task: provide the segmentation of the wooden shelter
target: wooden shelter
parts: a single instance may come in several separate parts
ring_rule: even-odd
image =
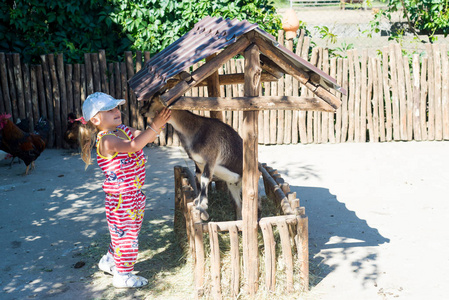
[[[259,171],[258,166],[258,110],[284,110],[289,109],[334,112],[340,105],[340,100],[329,91],[330,88],[346,94],[334,79],[276,42],[274,38],[254,24],[244,21],[207,17],[195,25],[193,29],[148,61],[144,67],[130,79],[129,84],[138,100],[149,100],[158,95],[171,109],[192,110],[207,110],[215,112],[212,116],[220,117],[220,111],[229,110],[243,110],[243,185],[242,232],[243,244],[244,274],[248,287],[249,294],[253,295],[257,292],[258,272],[258,248],[257,235],[259,226],[257,217]],[[259,92],[261,82],[276,81],[285,74],[291,75],[313,92],[318,97],[260,97]],[[218,70],[224,63],[239,54],[243,54],[245,61],[243,73],[219,75]],[[234,98],[221,98],[219,85],[244,83],[244,97]],[[203,84],[208,87],[208,97],[187,97],[183,96],[190,88]],[[186,71],[191,65],[205,58],[207,62],[193,72]]]

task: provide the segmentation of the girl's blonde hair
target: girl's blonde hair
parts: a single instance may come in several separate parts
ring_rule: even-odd
[[[85,169],[87,169],[89,165],[93,164],[92,163],[92,157],[91,152],[94,145],[96,141],[96,136],[98,131],[96,127],[93,125],[91,121],[88,121],[86,125],[81,125],[79,128],[79,133],[78,138],[81,149],[81,157],[82,159],[85,163]]]

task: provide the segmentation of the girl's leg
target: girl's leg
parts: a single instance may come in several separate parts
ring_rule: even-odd
[[[111,242],[114,253],[114,258],[117,271],[123,273],[131,272],[134,268],[138,252],[138,235],[141,228],[144,213],[145,203],[145,197],[141,192],[118,195],[112,195],[107,197],[107,202],[106,207],[108,223],[111,236]]]

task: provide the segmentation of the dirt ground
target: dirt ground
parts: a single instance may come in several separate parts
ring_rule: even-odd
[[[449,275],[448,240],[447,235],[449,207],[448,195],[449,142],[397,142],[389,143],[259,146],[259,160],[277,169],[296,192],[309,218],[309,238],[311,273],[314,278],[309,291],[302,296],[307,299],[446,299],[449,292],[446,282]],[[192,299],[191,282],[176,283],[172,286],[161,287],[154,283],[158,277],[149,275],[151,287],[141,292],[127,291],[117,294],[111,286],[111,277],[97,271],[96,264],[105,250],[97,245],[107,245],[107,234],[101,186],[103,176],[95,165],[85,170],[79,156],[65,150],[46,150],[36,162],[36,168],[29,176],[23,177],[24,164],[14,164],[11,169],[4,161],[0,165],[0,200],[3,208],[0,212],[0,227],[3,249],[0,265],[0,299]],[[164,270],[164,266],[153,266],[157,255],[165,255],[166,264],[170,266],[176,258],[163,247],[165,236],[159,233],[164,230],[170,233],[173,216],[173,166],[178,164],[192,166],[180,148],[146,148],[145,152],[149,157],[145,190],[148,196],[144,235],[149,239],[143,250],[153,247],[154,253],[140,258],[135,270],[143,274],[149,274],[147,269]],[[161,294],[152,294],[156,290],[167,289]]]

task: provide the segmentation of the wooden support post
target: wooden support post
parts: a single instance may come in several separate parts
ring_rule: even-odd
[[[240,263],[239,246],[238,227],[235,225],[231,225],[229,232],[230,236],[231,258],[231,294],[233,298],[237,299],[239,294],[240,278]]]
[[[276,262],[275,247],[275,243],[271,223],[266,221],[261,220],[259,224],[262,230],[263,238],[264,242],[265,260],[265,282],[267,290],[274,291],[275,289],[275,283],[276,279],[275,275],[276,271]]]
[[[277,222],[277,224],[280,236],[282,251],[283,256],[286,269],[286,279],[287,277],[286,288],[287,292],[293,292],[293,259],[290,242],[290,237],[287,222],[284,220]]]
[[[213,222],[208,222],[209,229],[209,233],[211,253],[210,259],[211,261],[211,266],[212,288],[212,293],[213,299],[222,299],[221,289],[220,270],[220,254],[219,247],[218,234],[217,225]]]
[[[298,239],[297,242],[298,247],[297,248],[298,254],[298,258],[300,262],[300,280],[304,290],[308,291],[309,287],[309,261],[308,238],[308,218],[304,214],[300,214],[298,221],[297,232],[298,233],[296,237]]]
[[[259,177],[258,166],[258,111],[245,111],[243,115],[243,202],[242,212],[243,218],[243,243],[245,246],[243,249],[244,265],[246,281],[248,285],[248,292],[252,297],[256,294],[258,287],[258,263],[259,259],[258,254],[258,223],[257,219],[258,207],[258,181]],[[259,96],[260,77],[261,73],[259,48],[255,44],[251,44],[244,52],[245,62],[245,75],[244,96]]]
[[[194,279],[196,292],[196,296],[201,297],[204,293],[204,287],[205,261],[205,257],[203,235],[203,229],[202,222],[200,218],[200,212],[195,208],[192,212],[192,216],[194,223],[195,258],[194,263],[195,268],[194,271],[195,272]]]

